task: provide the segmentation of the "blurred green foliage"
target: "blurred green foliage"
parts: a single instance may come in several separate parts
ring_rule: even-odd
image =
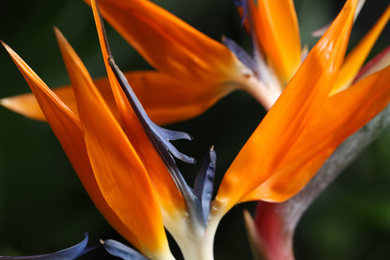
[[[46,123],[33,121],[0,107],[0,255],[22,255],[52,252],[74,244],[82,240],[84,231],[89,231],[91,244],[98,243],[98,239],[121,239],[106,222],[90,201],[55,137]],[[304,216],[298,227],[295,244],[297,259],[388,259],[390,236],[390,132],[386,132],[320,197]],[[2,0],[0,4],[0,38],[14,49],[51,88],[70,84],[58,49],[52,27],[56,26],[63,32],[85,63],[93,77],[105,76],[104,68],[90,8],[82,0]],[[196,138],[191,142],[178,142],[180,149],[201,161],[209,146],[214,145],[218,155],[217,177],[218,181],[266,112],[253,99],[244,93],[237,92],[222,100],[205,114],[190,121],[170,126],[190,133]],[[249,40],[240,25],[240,20],[230,0],[199,1],[158,0],[157,3],[208,35],[219,40],[222,34],[232,38],[249,50]],[[242,217],[242,208],[253,209],[254,203],[236,206],[223,220],[216,236],[216,259],[252,259],[247,242]],[[332,20],[340,9],[344,1],[337,0],[295,1],[303,42],[312,47],[316,40],[309,33]],[[0,48],[0,97],[30,92],[28,86],[6,52]],[[108,37],[116,61],[122,70],[150,69],[149,65],[114,31],[108,26]],[[372,25],[388,4],[388,0],[368,1],[355,25],[351,41],[353,46]],[[199,166],[178,165],[191,184]],[[389,25],[376,45],[373,54],[377,53],[389,44]],[[108,259],[103,250],[87,255],[81,259]]]

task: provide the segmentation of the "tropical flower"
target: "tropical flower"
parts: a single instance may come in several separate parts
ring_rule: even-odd
[[[93,89],[88,94],[86,84],[89,84],[85,68],[58,30],[56,30],[58,39],[62,48],[69,73],[72,78],[73,86],[82,86],[81,96],[94,102],[94,106],[90,105],[84,107],[94,111],[83,110],[84,105],[79,108],[80,117],[75,115],[45,84],[12,49],[4,44],[6,48],[26,79],[36,96],[47,119],[88,193],[98,208],[106,218],[115,228],[120,229],[123,236],[146,253],[159,251],[155,254],[165,254],[167,244],[162,226],[161,213],[156,202],[156,196],[152,189],[151,180],[147,178],[145,169],[131,144],[127,139],[110,112],[103,117],[99,116],[99,120],[90,121],[101,124],[96,129],[99,133],[91,132],[90,127],[81,123],[80,119],[83,115],[88,117],[88,113],[93,113],[95,118],[107,109],[97,91]],[[146,205],[142,203],[126,203],[121,207],[114,210],[114,206],[105,197],[103,191],[99,186],[100,183],[105,186],[117,187],[112,191],[118,192],[129,199],[136,201],[144,201],[149,203],[148,210],[144,212]],[[116,149],[122,150],[122,156],[115,157],[107,146],[107,142],[101,137],[102,149],[97,146],[93,147],[93,138],[99,137],[102,133],[109,134],[114,138],[109,142],[110,146],[121,145]],[[125,175],[111,179],[101,180],[96,174],[104,170],[106,177],[112,176],[111,172],[115,169],[117,173],[122,170],[119,161],[126,161],[126,170],[138,176]],[[143,194],[133,188],[124,193],[120,190],[131,181],[135,187],[143,190]],[[117,166],[106,171],[113,162],[108,158],[113,156],[116,158]],[[109,160],[95,158],[103,150],[108,153],[104,156]],[[119,211],[126,210],[133,213],[122,217]],[[93,163],[100,164],[99,170],[95,172]],[[147,228],[141,230],[143,223],[147,223]],[[125,209],[130,206],[134,208]],[[115,133],[115,128],[119,133]]]
[[[213,259],[213,240],[219,221],[235,204],[255,200],[282,202],[297,194],[316,173],[326,160],[343,141],[386,107],[390,100],[390,67],[377,61],[364,75],[357,74],[374,42],[389,18],[389,7],[375,26],[351,53],[344,59],[358,1],[348,0],[343,9],[326,32],[300,64],[302,55],[295,12],[292,1],[257,1],[257,6],[250,0],[243,5],[244,20],[255,44],[254,59],[247,55],[231,40],[225,38],[225,46],[203,35],[166,11],[148,1],[138,0],[99,0],[99,6],[103,15],[158,71],[122,74],[115,64],[107,43],[101,19],[95,1],[91,3],[93,9],[108,78],[102,81],[94,82],[72,48],[56,28],[56,34],[73,87],[59,90],[58,95],[47,87],[43,82],[12,49],[4,45],[30,86],[40,106],[44,118],[48,121],[91,198],[113,227],[146,256],[152,259],[174,259],[169,249],[164,227],[171,233],[181,249],[185,259]],[[156,107],[146,101],[146,112],[161,118],[159,123],[171,122],[195,116],[214,104],[216,100],[235,89],[245,89],[270,110],[244,146],[223,177],[215,199],[212,200],[212,184],[215,166],[215,155],[213,149],[209,153],[192,190],[187,186],[175,164],[173,156],[186,162],[193,162],[192,158],[180,153],[167,141],[182,138],[189,139],[189,135],[160,128],[149,119],[130,87],[140,88],[147,84],[156,101]],[[24,99],[3,99],[3,105],[19,108],[22,113],[37,118],[39,113],[27,113]],[[111,241],[104,243],[108,250],[119,257],[130,250]],[[287,47],[282,43],[289,42],[293,39]],[[175,109],[165,109],[172,105]]]
[[[129,44],[133,46],[156,71],[127,72],[125,75],[150,117],[155,123],[164,124],[184,120],[199,115],[221,98],[237,89],[241,89],[249,93],[269,110],[308,53],[306,48],[302,49],[297,18],[292,0],[271,1],[267,0],[258,1],[256,6],[253,1],[235,1],[241,11],[244,9],[244,20],[253,42],[253,58],[230,39],[224,38],[224,45],[197,31],[186,23],[150,1],[138,0],[100,0],[99,5],[103,16],[124,38]],[[388,19],[384,14],[379,23],[374,27],[347,58],[333,91],[345,88],[351,84]],[[33,95],[22,95],[17,97],[3,100],[4,105],[22,114],[37,119],[46,120]],[[70,86],[53,90],[72,110],[77,110],[74,95]],[[116,107],[112,97],[109,83],[107,77],[94,81],[110,107]],[[357,14],[364,2],[360,0],[358,4]]]
[[[310,173],[314,174],[340,143],[363,125],[386,106],[386,100],[374,114],[372,105],[378,106],[381,102],[370,103],[369,99],[380,93],[373,89],[378,87],[385,92],[386,81],[381,87],[374,79],[375,75],[379,81],[389,67],[374,73],[379,67],[371,67],[371,77],[362,78],[358,75],[359,69],[364,60],[361,53],[368,53],[378,32],[379,28],[383,28],[390,16],[390,5],[376,25],[344,60],[345,53],[354,16],[354,11],[358,1],[347,1],[342,11],[325,34],[312,49],[277,101],[243,148],[227,172],[221,185],[220,192],[226,188],[226,195],[235,197],[240,201],[254,200],[260,197],[264,200],[278,202],[286,200],[301,189],[305,183],[304,179],[311,178]],[[258,165],[246,171],[249,176],[253,176],[255,180],[260,180],[261,186],[253,190],[258,185],[259,181],[247,182],[248,190],[241,184],[239,192],[230,192],[231,184],[237,182],[237,177],[245,165]],[[384,52],[381,56],[383,61],[375,63],[381,68],[388,65],[383,59],[387,58],[388,53]],[[375,95],[360,96],[365,99],[358,101],[361,91],[375,91]],[[355,123],[361,125],[351,130]],[[348,85],[340,84],[347,79]],[[299,178],[292,182],[291,176]],[[264,162],[259,161],[259,157],[264,158]],[[291,177],[282,179],[283,175]],[[265,153],[267,156],[258,156]],[[362,108],[367,105],[367,109]]]
[[[275,78],[264,64],[264,60],[260,58],[260,54],[256,52],[257,65],[248,55],[229,39],[224,40],[227,46],[204,35],[165,10],[149,1],[139,0],[106,0],[98,2],[104,18],[158,71],[142,71],[125,73],[126,77],[152,120],[159,124],[163,124],[187,119],[202,113],[224,96],[237,89],[242,89],[250,93],[268,109],[280,95],[282,88]],[[16,97],[2,101],[7,107],[32,118],[43,120],[45,119],[34,97],[30,95]],[[71,108],[76,108],[76,103],[71,86],[54,90],[57,95]],[[109,82],[106,78],[94,81],[110,106],[116,106],[112,99]],[[293,70],[298,68],[300,61]],[[147,95],[152,92],[156,94]]]
[[[293,238],[296,226],[304,213],[312,203],[331,182],[370,144],[389,124],[386,119],[390,110],[389,106],[361,129],[342,143],[311,180],[299,193],[290,199],[281,203],[275,203],[263,201],[258,201],[254,221],[248,212],[244,214],[248,233],[254,254],[260,259],[263,257],[270,260],[283,259],[294,259],[293,244]],[[390,46],[363,67],[359,74],[363,75],[368,71],[374,71],[385,64],[389,64],[390,50]]]
[[[190,139],[188,134],[163,129],[151,122],[129,86],[123,74],[119,71],[110,55],[100,17],[95,2],[93,2],[94,12],[100,40],[114,99],[117,104],[114,111],[108,106],[79,58],[59,30],[55,30],[60,47],[72,84],[77,105],[77,114],[68,107],[33,71],[13,50],[4,43],[3,44],[29,84],[42,110],[89,195],[111,225],[146,256],[152,259],[172,259],[164,229],[164,224],[174,237],[190,237],[190,230],[204,229],[206,224],[209,212],[215,161],[215,153],[212,149],[206,158],[205,165],[201,170],[193,191],[188,187],[176,166],[172,155],[186,162],[193,163],[193,159],[177,151],[167,140]],[[184,255],[192,255],[196,258],[192,247],[188,247],[189,252],[182,251]],[[104,244],[111,253],[112,249],[115,244],[109,241]],[[185,239],[183,243],[189,243]],[[128,252],[134,253],[128,248]]]

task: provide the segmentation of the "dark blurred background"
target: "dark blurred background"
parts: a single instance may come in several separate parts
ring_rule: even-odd
[[[91,244],[98,243],[98,239],[114,238],[122,240],[104,220],[89,199],[47,123],[30,120],[0,107],[0,255],[27,255],[52,252],[72,245],[82,240],[84,231],[89,232]],[[295,248],[297,259],[388,259],[390,238],[390,130],[386,132],[366,150],[317,200],[302,218],[295,236]],[[0,38],[14,49],[51,88],[69,84],[69,80],[58,49],[52,27],[57,26],[73,46],[84,62],[93,77],[105,76],[105,72],[92,15],[90,8],[82,0],[2,0],[0,4]],[[187,122],[169,126],[191,133],[195,139],[191,142],[178,142],[180,149],[193,156],[200,162],[210,146],[214,144],[218,155],[217,176],[219,181],[241,147],[258,124],[266,111],[246,93],[236,92],[222,100],[205,114]],[[157,3],[211,37],[220,40],[222,34],[232,38],[249,50],[248,38],[240,25],[240,20],[231,1],[227,0],[199,1],[158,0]],[[236,206],[223,220],[217,234],[215,254],[216,259],[252,259],[246,238],[242,216],[243,207],[253,211],[254,203]],[[301,30],[302,42],[312,47],[316,40],[310,37],[310,32],[331,21],[342,7],[344,0],[300,0],[295,3]],[[0,48],[0,98],[31,91],[4,49]],[[122,70],[150,69],[147,63],[114,31],[108,26],[108,38],[117,63]],[[355,44],[373,24],[388,4],[389,0],[375,0],[367,3],[358,19],[352,35],[351,46]],[[373,50],[371,57],[390,44],[390,31],[388,26]],[[201,166],[179,165],[192,186],[193,177]],[[102,250],[86,255],[80,259],[109,259]]]

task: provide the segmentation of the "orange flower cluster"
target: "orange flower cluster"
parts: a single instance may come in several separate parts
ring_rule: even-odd
[[[186,259],[213,259],[212,246],[215,232],[221,218],[236,204],[256,200],[283,202],[298,193],[316,173],[327,159],[343,141],[385,108],[390,100],[390,84],[389,49],[385,50],[364,72],[359,72],[373,45],[390,17],[389,6],[375,25],[352,51],[345,56],[357,6],[365,1],[347,0],[342,10],[315,46],[307,53],[302,49],[297,18],[292,0],[244,0],[240,6],[247,31],[252,38],[254,49],[253,57],[249,56],[230,39],[224,39],[225,45],[211,39],[152,2],[143,0],[91,0],[91,4],[108,77],[94,81],[75,52],[57,28],[55,31],[72,86],[51,90],[11,48],[3,44],[35,94],[30,94],[2,99],[0,104],[29,117],[48,121],[89,195],[105,217],[115,229],[146,256],[152,259],[174,259],[169,249],[164,227],[174,236]],[[207,191],[193,192],[183,181],[172,156],[191,162],[191,158],[181,154],[164,139],[189,138],[185,133],[174,133],[154,125],[181,121],[201,114],[223,97],[237,89],[246,90],[269,111],[225,173],[215,198],[211,198],[210,182],[213,159],[207,163],[202,186]],[[103,17],[134,47],[155,70],[121,73],[114,63],[106,38],[100,12]],[[145,109],[141,108],[133,94],[132,88]]]

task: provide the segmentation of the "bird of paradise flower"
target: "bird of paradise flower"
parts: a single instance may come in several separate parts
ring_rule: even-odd
[[[158,71],[123,75],[116,66],[108,47],[96,2],[91,2],[109,79],[94,83],[80,60],[57,28],[56,33],[73,88],[62,89],[63,93],[58,95],[49,89],[12,49],[4,45],[34,92],[45,118],[51,126],[91,198],[111,225],[146,256],[152,259],[172,259],[163,226],[171,233],[181,249],[185,259],[213,259],[213,240],[219,221],[235,204],[255,200],[281,202],[290,198],[300,191],[342,141],[366,123],[386,106],[390,100],[390,68],[373,66],[365,76],[355,77],[389,16],[389,9],[356,48],[344,59],[358,0],[348,0],[339,15],[301,64],[301,49],[295,14],[292,1],[258,1],[257,6],[251,1],[245,2],[244,9],[247,15],[247,25],[255,44],[254,59],[250,58],[230,40],[225,40],[227,47],[206,37],[151,2],[135,0],[99,0],[99,6],[103,15]],[[232,90],[241,88],[249,92],[270,110],[244,146],[225,174],[215,198],[211,198],[215,159],[213,149],[209,154],[193,189],[189,188],[178,171],[172,156],[191,163],[191,158],[180,153],[167,140],[190,137],[184,133],[177,133],[160,128],[150,120],[139,103],[127,81],[149,83],[158,80],[156,96],[166,89],[180,90],[173,103],[189,95],[190,108],[187,112],[164,111],[159,123],[180,120],[199,114]],[[23,109],[24,102],[20,97],[1,101],[6,106]],[[114,255],[123,256],[127,251],[110,241],[104,244]],[[294,40],[288,48],[274,41],[284,41],[289,34],[283,33],[287,26]],[[277,25],[278,17],[273,14],[284,14],[288,21]],[[162,94],[158,110],[167,105]],[[192,81],[185,90],[180,86],[187,81]],[[21,113],[42,118],[41,114]],[[156,41],[164,51],[155,49]],[[153,116],[153,109],[145,108]],[[270,35],[259,37],[263,32]],[[97,84],[104,90],[99,92]],[[110,96],[100,94],[111,92]]]

